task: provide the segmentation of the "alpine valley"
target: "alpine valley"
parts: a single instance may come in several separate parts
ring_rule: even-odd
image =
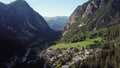
[[[6,4],[0,3],[0,55],[0,68],[120,68],[120,15],[120,0],[90,0],[82,5],[79,5],[74,11],[71,15],[69,19],[66,17],[61,19],[60,17],[50,18],[44,17],[44,18],[36,12],[28,5],[26,1],[22,0],[17,0],[9,4]],[[52,24],[56,24],[59,26],[58,27],[50,25]],[[61,32],[56,30],[61,30],[62,27],[62,34]]]

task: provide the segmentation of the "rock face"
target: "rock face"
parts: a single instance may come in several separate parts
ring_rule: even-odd
[[[36,12],[23,0],[17,0],[11,3],[6,5],[7,4],[0,3],[0,55],[1,53],[0,58],[0,68],[6,68],[8,62],[12,62],[17,60],[17,58],[22,57],[25,52],[26,47],[30,47],[30,44],[38,42],[41,43],[48,41],[55,40],[57,38],[58,34],[54,31],[51,29],[50,28],[46,22],[41,15],[40,15]],[[15,57],[16,59],[11,59]],[[14,63],[10,63],[12,64]]]
[[[74,41],[81,39],[80,37],[86,36],[85,35],[85,33],[92,31],[98,30],[104,28],[113,24],[114,24],[114,22],[120,19],[120,1],[118,0],[89,0],[88,2],[84,3],[84,4],[77,7],[75,11],[74,11],[70,17],[70,18],[65,28],[64,29],[62,36],[63,36],[61,40],[64,41],[69,41],[73,40],[71,41],[76,40]],[[117,23],[119,23],[118,21]]]
[[[119,15],[120,9],[119,11],[120,7],[119,9],[120,4],[119,6],[120,1],[118,0],[89,0],[89,1],[82,5],[77,7],[76,9],[72,14],[67,25],[64,30],[63,35],[63,36],[68,35],[68,34],[76,29],[76,32],[78,28],[79,29],[82,31],[83,26],[85,30],[92,30],[99,29],[112,23],[112,20],[116,18],[114,17],[118,15],[117,19],[118,17],[119,19],[120,13]]]
[[[79,23],[84,23],[80,21],[83,19],[82,18],[86,17],[84,16],[89,16],[95,12],[96,10],[97,12],[97,10],[100,6],[100,4],[101,0],[93,0],[92,2],[92,0],[82,5],[77,7],[76,9],[72,14],[69,20],[67,27],[68,28],[74,23],[75,23],[79,21]],[[78,21],[78,19],[79,19],[79,20]]]

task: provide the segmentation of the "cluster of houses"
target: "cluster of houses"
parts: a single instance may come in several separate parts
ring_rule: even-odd
[[[98,48],[95,49],[85,49],[80,51],[76,53],[74,53],[74,56],[72,60],[68,62],[64,65],[63,64],[62,68],[72,68],[72,65],[78,66],[81,62],[82,64],[82,60],[83,62],[87,57],[92,56],[93,56],[94,53],[96,55],[102,51],[102,49]]]
[[[82,60],[83,62],[87,57],[92,56],[93,56],[94,53],[95,55],[102,51],[103,50],[99,48],[93,49],[84,49],[79,51],[76,49],[72,47],[65,49],[58,49],[55,51],[49,48],[45,51],[44,50],[44,54],[43,52],[45,59],[46,57],[47,61],[48,59],[51,64],[51,67],[54,68],[56,68],[54,67],[58,65],[55,63],[55,62],[57,58],[62,58],[63,56],[67,56],[72,55],[72,59],[68,60],[70,61],[64,62],[66,63],[62,65],[62,68],[72,68],[72,65],[78,66],[81,62],[82,64]]]

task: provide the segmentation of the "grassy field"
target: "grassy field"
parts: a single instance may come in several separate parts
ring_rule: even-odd
[[[81,42],[71,43],[59,43],[50,47],[51,48],[54,50],[58,49],[59,48],[63,48],[74,47],[80,50],[82,47],[86,47],[92,44],[95,44],[95,41],[100,42],[102,42],[103,39],[101,37],[97,37],[99,38],[89,39]]]

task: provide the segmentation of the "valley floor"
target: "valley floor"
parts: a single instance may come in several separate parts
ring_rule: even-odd
[[[60,68],[58,67],[62,68],[60,67],[64,68],[68,68],[72,67],[73,68],[73,66],[77,67],[78,65],[82,63],[82,61],[83,61],[88,57],[92,57],[90,56],[96,55],[102,51],[103,50],[99,48],[91,49],[83,49],[79,51],[74,48],[70,47],[66,49],[61,49],[54,51],[50,49],[47,49],[45,54],[44,52],[45,55],[44,56],[48,63],[51,68]]]
[[[62,43],[54,45],[45,50],[43,50],[43,51],[39,53],[39,57],[41,57],[47,60],[48,66],[50,66],[52,68],[68,68],[72,67],[73,68],[75,65],[75,67],[82,63],[82,61],[86,60],[85,59],[94,55],[96,55],[103,50],[99,48],[92,49],[90,48],[85,48],[93,45],[96,45],[104,41],[103,40],[101,37],[97,37],[99,38],[89,39],[81,42],[71,43],[66,43],[64,44]]]

